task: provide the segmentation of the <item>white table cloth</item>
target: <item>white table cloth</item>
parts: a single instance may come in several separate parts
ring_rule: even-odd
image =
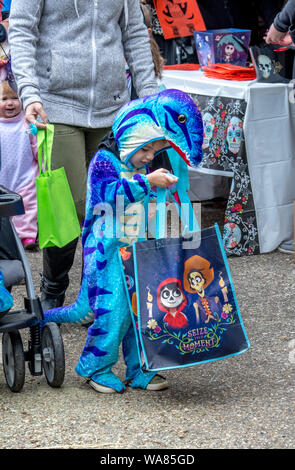
[[[221,100],[229,98],[241,103],[246,103],[243,127],[243,139],[251,184],[258,235],[258,242],[259,246],[256,252],[265,253],[275,250],[283,241],[293,238],[295,189],[295,135],[294,131],[295,115],[295,109],[294,100],[289,100],[293,93],[293,84],[279,83],[259,83],[255,81],[232,81],[206,78],[202,71],[184,71],[170,70],[164,72],[162,81],[167,88],[175,88],[183,90],[193,97],[202,100],[207,96],[207,104],[211,97],[217,97]],[[234,176],[230,169],[224,170],[213,168],[205,164],[202,168],[189,170],[190,182],[190,197],[201,200],[222,193],[222,188],[215,177],[228,176]],[[248,249],[250,255],[255,250]],[[235,254],[245,254],[236,252]]]

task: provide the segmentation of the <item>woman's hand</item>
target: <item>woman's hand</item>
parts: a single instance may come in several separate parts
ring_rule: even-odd
[[[173,177],[168,174],[166,174],[170,172],[166,169],[161,168],[147,175],[147,177],[151,186],[155,186],[163,188],[166,188],[172,185],[178,181],[178,177]]]
[[[48,120],[48,117],[43,107],[42,103],[38,102],[33,102],[26,107],[25,114],[26,120],[28,124],[32,124],[36,126],[38,128],[44,129],[46,128],[46,124]],[[38,115],[40,115],[41,119],[42,119],[43,123],[37,120]]]
[[[269,44],[278,44],[286,47],[292,45],[293,43],[289,32],[280,32],[276,29],[274,25],[272,24],[265,38],[266,43]]]

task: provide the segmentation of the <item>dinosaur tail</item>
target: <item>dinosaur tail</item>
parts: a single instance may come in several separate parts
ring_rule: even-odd
[[[43,324],[50,322],[61,323],[69,323],[84,324],[88,323],[93,320],[94,314],[89,304],[87,284],[84,277],[76,302],[71,305],[57,308],[44,312],[44,317]]]

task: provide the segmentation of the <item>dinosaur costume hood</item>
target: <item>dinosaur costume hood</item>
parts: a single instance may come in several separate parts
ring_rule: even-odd
[[[202,159],[203,127],[201,114],[198,108],[190,97],[185,93],[179,90],[173,89],[166,89],[155,95],[138,99],[130,102],[121,108],[114,121],[112,128],[121,161],[132,169],[132,166],[129,161],[131,156],[138,150],[152,141],[166,139],[167,141],[167,148],[173,147],[176,151],[186,162],[190,166],[198,166]]]

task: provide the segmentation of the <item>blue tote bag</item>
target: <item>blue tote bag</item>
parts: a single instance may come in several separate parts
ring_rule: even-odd
[[[131,246],[121,248],[120,256],[126,291],[137,341],[139,359],[143,371],[158,371],[189,366],[230,357],[244,352],[250,347],[240,313],[232,279],[220,232],[217,224],[213,227],[199,230],[191,204],[185,191],[178,191],[178,199],[188,207],[187,216],[178,208],[184,227],[184,236],[177,238],[165,238],[166,194],[165,190],[158,190],[157,203],[157,230],[155,239],[136,242]]]

